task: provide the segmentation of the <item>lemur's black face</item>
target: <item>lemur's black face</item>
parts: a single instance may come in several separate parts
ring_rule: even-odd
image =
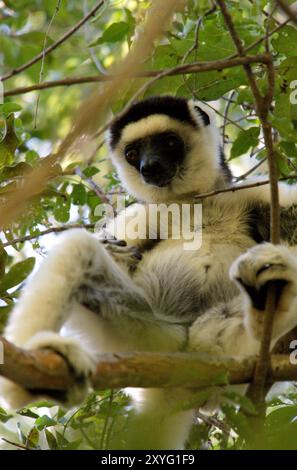
[[[129,143],[125,148],[125,157],[128,163],[137,169],[146,183],[159,187],[163,187],[169,184],[176,174],[185,156],[185,146],[182,138],[175,132],[168,131],[156,134]]]

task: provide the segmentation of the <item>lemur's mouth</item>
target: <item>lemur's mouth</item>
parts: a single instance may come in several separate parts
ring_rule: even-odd
[[[157,178],[147,178],[143,177],[143,181],[147,184],[153,186],[161,188],[165,187],[169,185],[173,179],[175,175],[165,179]]]
[[[155,185],[158,187],[164,187],[168,185],[169,185],[173,178],[172,176],[171,178],[163,182],[161,182]]]

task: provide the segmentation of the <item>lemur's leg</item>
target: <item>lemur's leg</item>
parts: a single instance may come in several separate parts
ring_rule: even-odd
[[[100,322],[105,321],[110,326],[109,332],[117,338],[125,340],[130,349],[176,350],[185,340],[186,334],[184,328],[171,322],[167,325],[166,318],[159,319],[154,317],[154,313],[143,289],[135,283],[123,265],[116,263],[103,244],[87,231],[81,230],[72,230],[60,236],[60,242],[50,253],[37,272],[29,281],[11,316],[5,332],[6,337],[17,345],[30,349],[51,348],[65,356],[79,377],[88,375],[93,368],[96,361],[96,357],[91,357],[86,348],[86,343],[59,334],[61,328],[77,304],[82,304],[98,315],[98,328],[100,329]]]
[[[136,290],[130,278],[114,261],[100,241],[85,230],[77,229],[67,232],[59,237],[59,242],[51,251],[48,257],[42,264],[34,276],[29,280],[17,305],[13,311],[6,329],[6,337],[22,347],[35,334],[44,330],[58,332],[68,316],[74,301],[79,297],[83,302],[88,294],[88,288],[102,282],[111,286],[115,289],[131,289],[131,297]]]
[[[77,340],[60,336],[59,332],[66,319],[77,301],[88,304],[89,300],[89,294],[93,295],[94,285],[98,289],[98,302],[106,303],[107,307],[106,315],[119,301],[119,293],[127,292],[125,303],[122,298],[117,312],[121,313],[131,305],[139,305],[144,302],[140,290],[137,290],[128,274],[114,261],[100,241],[85,230],[72,230],[60,236],[60,243],[54,248],[33,277],[28,282],[21,297],[11,315],[4,335],[17,345],[27,348],[51,347],[65,356],[78,374],[87,375],[92,369],[96,360],[91,358]],[[100,290],[100,285],[104,287]]]
[[[267,243],[253,247],[235,261],[231,267],[230,272],[231,277],[238,285],[243,293],[227,304],[221,304],[207,312],[196,320],[190,331],[190,350],[205,351],[220,355],[236,355],[257,354],[259,350],[268,287],[270,283],[275,283],[277,294],[277,305],[274,320],[273,335],[271,349],[278,340],[297,325],[297,258],[294,250],[283,246],[277,246]]]

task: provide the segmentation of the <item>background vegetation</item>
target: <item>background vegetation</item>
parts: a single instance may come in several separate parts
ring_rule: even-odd
[[[31,66],[21,71],[16,69],[44,51],[81,20],[96,4],[95,0],[17,0],[1,0],[0,5],[0,71],[6,96],[0,107],[0,201],[3,208],[13,192],[22,187],[27,174],[33,168],[39,168],[46,157],[56,151],[59,144],[68,134],[80,103],[106,82],[109,71],[135,46],[151,2],[144,0],[110,0],[58,47]],[[57,163],[45,188],[31,199],[26,208],[17,218],[2,226],[0,250],[0,323],[3,327],[28,275],[46,254],[57,232],[77,224],[85,226],[91,230],[97,219],[93,211],[100,202],[110,200],[122,190],[108,160],[108,153],[101,134]],[[268,42],[275,66],[275,83],[273,103],[269,110],[269,121],[273,127],[274,152],[280,176],[294,178],[297,164],[297,106],[292,99],[292,82],[297,79],[297,30],[273,1],[259,0],[227,1],[227,5],[238,33],[249,56],[265,54]],[[248,179],[252,172],[266,171],[266,151],[252,91],[242,66],[220,68],[209,71],[189,74],[174,73],[158,80],[141,93],[140,97],[165,93],[202,100],[217,112],[224,149],[238,180]],[[0,433],[16,447],[62,449],[108,449],[113,438],[124,447],[125,427],[130,411],[129,400],[121,391],[93,392],[83,405],[70,411],[49,402],[38,403],[14,413],[0,409]],[[199,408],[209,391],[199,393],[195,399],[197,416],[188,445],[190,449],[239,449],[252,446],[297,449],[297,391],[292,383],[288,389],[270,400],[264,427],[255,440],[254,431],[247,416],[255,413],[252,402],[233,393],[223,391],[225,402],[216,416],[207,416]],[[238,55],[220,10],[215,2],[204,0],[189,0],[184,12],[175,14],[173,22],[142,64],[147,75],[185,64],[226,60]],[[133,80],[115,96],[109,110],[108,119],[123,108],[148,78],[141,77]],[[255,61],[252,67],[258,88],[265,94],[267,87],[267,69],[262,61]],[[182,403],[181,407],[193,405]]]

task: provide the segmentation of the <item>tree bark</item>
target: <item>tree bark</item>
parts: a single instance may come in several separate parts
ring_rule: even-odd
[[[195,353],[143,353],[115,354],[101,355],[98,360],[96,373],[91,378],[91,383],[95,389],[134,387],[141,387],[148,388],[153,387],[170,388],[175,387],[198,388],[215,385],[234,384],[245,384],[252,380],[257,357],[239,358],[222,358],[218,359]],[[71,370],[64,359],[57,353],[50,351],[30,351],[19,348],[2,338],[1,341],[4,346],[4,364],[0,365],[0,375],[9,379],[30,390],[42,389],[47,390],[66,391],[74,384],[75,379]],[[269,375],[273,381],[297,380],[297,367],[289,362],[289,355],[273,355]]]

